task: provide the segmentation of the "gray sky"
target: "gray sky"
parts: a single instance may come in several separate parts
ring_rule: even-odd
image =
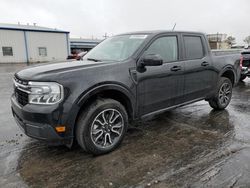
[[[248,20],[250,19],[250,0],[87,0],[10,0],[1,0],[0,13],[0,22],[5,23],[14,23],[21,22],[21,24],[32,23],[36,23],[41,26],[56,28],[70,31],[72,37],[82,37],[86,38],[95,37],[101,38],[106,31],[109,35],[132,31],[143,30],[171,29],[176,21],[176,30],[188,30],[201,31],[207,33],[227,33],[236,37],[238,43],[243,43],[243,39],[250,34],[250,25]]]

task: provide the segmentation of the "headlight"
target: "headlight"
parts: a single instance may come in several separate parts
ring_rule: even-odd
[[[60,85],[60,84],[53,82],[29,82],[28,84],[29,90],[29,94],[28,99],[29,103],[34,104],[49,104],[47,105],[54,104],[60,102],[63,98],[63,86]]]

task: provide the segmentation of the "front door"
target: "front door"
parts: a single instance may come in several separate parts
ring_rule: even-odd
[[[163,65],[159,66],[147,66],[144,71],[138,71],[137,74],[138,83],[137,92],[139,105],[139,109],[140,115],[144,115],[156,111],[165,109],[178,103],[179,98],[181,98],[183,94],[184,86],[184,75],[183,77],[184,69],[184,62],[179,62],[179,54],[178,35],[168,35],[159,37],[152,41],[152,42],[145,51],[143,55],[152,54],[156,54],[161,56],[163,60]]]

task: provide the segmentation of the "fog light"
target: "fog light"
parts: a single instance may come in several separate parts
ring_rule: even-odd
[[[55,128],[58,133],[62,133],[65,132],[66,128],[65,126],[59,126]]]

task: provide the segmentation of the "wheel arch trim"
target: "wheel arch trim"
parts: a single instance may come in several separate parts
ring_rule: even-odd
[[[123,94],[129,101],[132,109],[132,114],[133,118],[135,116],[136,102],[136,97],[132,93],[127,87],[122,85],[118,83],[102,83],[101,85],[99,84],[92,87],[87,90],[81,94],[78,98],[76,102],[77,105],[81,108],[84,103],[91,97],[98,94],[99,93],[110,90],[114,90]]]
[[[232,72],[234,77],[234,81],[233,86],[236,82],[237,84],[237,76],[233,68],[234,67],[229,66],[225,66],[227,67],[224,67],[221,71],[219,75],[219,77],[223,77],[221,76],[226,73],[228,71]]]

